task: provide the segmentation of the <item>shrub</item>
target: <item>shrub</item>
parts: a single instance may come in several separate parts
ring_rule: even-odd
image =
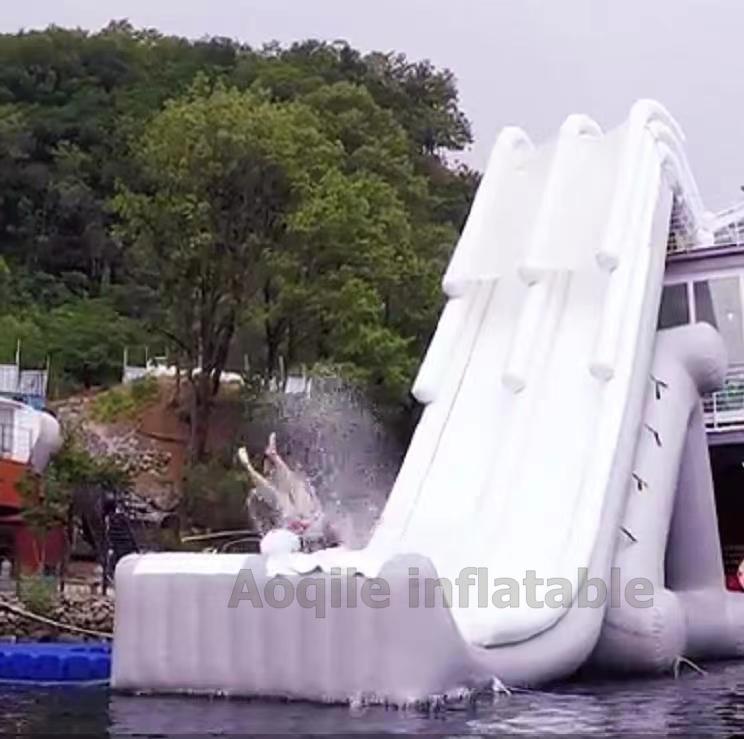
[[[39,575],[21,577],[18,582],[18,596],[24,608],[34,614],[46,617],[52,616],[57,602],[56,580]]]
[[[47,487],[51,485],[61,487],[71,491],[81,487],[98,487],[106,489],[130,489],[131,480],[127,472],[108,456],[94,456],[89,453],[72,431],[64,436],[62,448],[52,459],[45,473],[45,483]]]
[[[93,457],[78,441],[73,433],[68,433],[59,452],[54,456],[42,475],[30,470],[15,484],[24,505],[20,515],[29,528],[43,540],[52,528],[66,525],[69,518],[73,495],[77,489],[87,487],[99,487],[103,489],[128,489],[132,484],[128,474],[107,456]],[[46,553],[43,543],[39,552],[39,572],[44,572]]]
[[[156,379],[152,377],[145,377],[135,381],[128,386],[130,394],[134,402],[139,406],[145,405],[157,399],[159,395],[159,387]]]
[[[249,488],[245,475],[239,470],[228,467],[219,460],[212,460],[206,463],[193,465],[187,469],[184,480],[183,491],[183,504],[187,518],[192,525],[211,530],[227,530],[247,528],[251,522],[246,507],[246,500]]]
[[[159,388],[157,382],[154,378],[148,377],[137,380],[129,385],[116,387],[99,394],[92,403],[91,414],[94,420],[105,423],[109,423],[132,418],[145,407],[159,396]]]
[[[91,416],[97,421],[108,423],[130,417],[133,413],[135,406],[133,398],[125,389],[117,387],[100,394],[95,398],[91,406]]]

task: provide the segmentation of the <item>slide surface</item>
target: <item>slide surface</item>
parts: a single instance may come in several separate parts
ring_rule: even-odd
[[[636,365],[650,365],[673,191],[684,193],[692,225],[703,220],[694,184],[681,157],[681,133],[659,105],[641,100],[623,125],[606,133],[585,116],[569,116],[555,141],[535,149],[520,130],[506,128],[497,142],[468,221],[443,282],[449,299],[413,390],[426,407],[382,517],[367,548],[359,553],[330,550],[311,555],[274,556],[267,565],[271,573],[307,573],[316,568],[353,567],[372,577],[396,553],[429,557],[438,575],[453,584],[452,614],[464,638],[474,645],[493,646],[520,642],[550,628],[565,613],[564,609],[530,607],[522,591],[517,608],[477,608],[473,592],[461,603],[456,581],[469,568],[486,568],[489,580],[508,578],[521,584],[530,571],[545,582],[536,592],[541,600],[554,577],[569,580],[575,595],[599,538],[603,507],[613,477],[632,460],[635,447],[620,440],[623,423],[638,424],[648,377]]]
[[[671,215],[688,230],[674,233],[675,241],[704,242],[708,223],[682,152],[682,135],[669,115],[656,102],[640,101],[622,125],[605,133],[585,116],[569,116],[555,140],[535,148],[519,129],[505,129],[499,138],[442,285],[448,300],[414,386],[414,394],[426,406],[383,514],[366,548],[264,556],[164,553],[126,556],[116,569],[116,614],[112,686],[121,689],[283,696],[326,701],[363,700],[398,703],[489,685],[496,676],[509,685],[534,685],[569,675],[591,658],[600,666],[666,668],[687,650],[696,655],[739,653],[741,605],[728,607],[726,638],[713,639],[721,624],[689,618],[713,584],[714,561],[698,579],[679,581],[684,595],[662,590],[654,609],[587,607],[576,600],[586,578],[610,582],[613,562],[660,585],[665,538],[689,541],[710,523],[711,491],[699,483],[706,471],[704,430],[691,437],[686,430],[697,398],[698,361],[706,361],[699,333],[679,330],[654,344]],[[413,570],[423,582],[443,582],[432,608],[411,601]],[[680,463],[680,490],[704,512],[670,517]],[[389,588],[382,605],[358,598],[378,575]],[[569,586],[569,602],[545,607],[556,582]],[[664,374],[673,392],[657,403],[655,372]],[[670,548],[685,570],[692,548],[681,543]],[[487,592],[459,585],[484,572]],[[635,486],[638,474],[654,492],[644,499]],[[720,357],[710,350],[715,377],[722,374]],[[495,598],[506,589],[510,607],[497,607]],[[660,448],[647,423],[666,440]],[[628,545],[623,530],[639,533]],[[277,604],[276,589],[290,596]],[[350,568],[367,577],[344,576]]]

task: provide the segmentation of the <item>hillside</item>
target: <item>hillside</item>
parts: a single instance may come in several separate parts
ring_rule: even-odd
[[[75,432],[93,456],[104,455],[110,457],[131,474],[136,494],[161,508],[170,509],[180,501],[189,441],[188,406],[188,394],[184,392],[179,403],[173,403],[175,384],[171,379],[163,378],[153,383],[153,392],[141,401],[118,411],[116,402],[110,402],[111,397],[126,396],[129,391],[121,386],[77,394],[51,405],[65,430]],[[222,454],[233,446],[240,430],[241,405],[235,393],[224,389],[215,402],[209,442],[209,453]]]

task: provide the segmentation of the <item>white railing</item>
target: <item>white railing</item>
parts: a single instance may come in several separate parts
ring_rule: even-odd
[[[740,430],[744,430],[744,365],[732,365],[727,372],[725,387],[721,390],[704,397],[703,403],[706,425],[709,432],[718,432]]]
[[[123,369],[122,384],[130,384],[148,376],[148,367],[130,366],[125,365]]]
[[[16,364],[0,364],[0,394],[8,396],[22,395],[46,398],[48,383],[48,370],[19,370]]]
[[[47,394],[48,380],[48,370],[21,370],[18,381],[18,392],[22,395],[26,395],[35,396],[41,398],[46,398]]]
[[[19,380],[19,372],[18,367],[14,364],[0,364],[0,393],[13,394],[17,392]]]
[[[675,196],[673,204],[669,227],[669,235],[667,245],[667,252],[670,254],[685,252],[699,247],[696,235],[695,221],[690,210],[682,200]]]
[[[694,234],[689,216],[681,202],[675,201],[670,222],[670,235],[668,243],[668,254],[675,254],[721,247],[732,247],[744,249],[744,202],[739,203],[712,216],[708,226],[711,236],[702,242]]]
[[[743,223],[732,224],[715,232],[714,242],[713,246],[727,246],[740,247],[744,246],[744,224]]]

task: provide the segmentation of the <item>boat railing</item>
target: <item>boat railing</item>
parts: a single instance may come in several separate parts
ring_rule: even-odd
[[[723,389],[703,397],[703,408],[707,430],[713,433],[731,431],[744,430],[744,364],[733,364],[728,370]]]

